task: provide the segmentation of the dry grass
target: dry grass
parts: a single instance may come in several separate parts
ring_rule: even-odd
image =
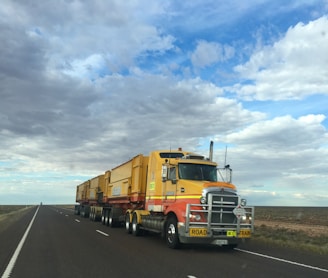
[[[0,221],[3,218],[8,217],[8,216],[16,213],[20,211],[25,210],[28,208],[32,207],[28,205],[0,205]]]
[[[33,208],[35,206],[19,205],[0,205],[0,232],[6,229],[13,223],[19,219],[22,216],[29,211],[29,209]]]
[[[328,207],[257,207],[255,209],[255,230],[253,239],[295,248],[317,252],[321,254],[328,254]]]

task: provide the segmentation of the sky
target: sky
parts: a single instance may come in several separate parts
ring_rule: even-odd
[[[214,160],[223,166],[226,161],[233,170],[233,181],[240,195],[248,200],[248,204],[256,206],[328,206],[328,0],[251,0],[247,1],[199,0],[182,1],[166,0],[96,1],[60,0],[54,1],[2,0],[0,12],[0,204],[70,204],[75,203],[76,186],[84,181],[103,173],[139,154],[148,155],[151,150],[180,148],[208,156],[209,142],[214,140]]]

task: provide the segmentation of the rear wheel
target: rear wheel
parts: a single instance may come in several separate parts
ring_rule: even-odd
[[[128,213],[130,212],[126,213],[125,218],[125,226],[127,233],[131,234],[132,232],[132,225],[130,219],[130,213]]]
[[[132,223],[132,233],[134,236],[138,236],[141,235],[140,224],[138,224],[137,218],[137,214],[135,213],[133,214]]]
[[[102,214],[101,219],[102,224],[105,225],[105,210],[102,210]]]
[[[91,208],[89,216],[89,219],[92,221],[94,221],[94,210],[95,209]]]
[[[180,247],[180,243],[178,235],[177,220],[174,216],[172,216],[168,218],[166,228],[165,234],[166,240],[167,245],[169,248],[176,249]]]
[[[113,209],[111,209],[111,211],[109,213],[109,217],[108,224],[110,227],[114,227],[115,225],[115,223],[113,219]]]
[[[107,227],[109,224],[109,210],[106,210],[105,213],[105,223],[104,223]]]

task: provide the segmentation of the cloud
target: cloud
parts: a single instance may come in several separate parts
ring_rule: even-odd
[[[271,120],[260,121],[249,126],[237,132],[233,132],[224,137],[218,137],[217,140],[230,143],[232,147],[228,149],[228,162],[234,170],[234,182],[238,185],[241,192],[245,192],[250,200],[265,204],[265,200],[269,195],[264,192],[274,191],[278,193],[279,204],[292,205],[298,201],[288,200],[288,196],[298,193],[306,196],[306,200],[303,205],[310,204],[313,200],[313,194],[326,196],[326,170],[328,166],[326,158],[328,154],[328,150],[326,144],[328,137],[328,131],[322,124],[325,118],[325,115],[310,115],[300,116],[296,119],[289,116],[278,117]],[[259,184],[262,186],[260,191],[256,191],[253,184]],[[274,198],[272,198],[270,203],[274,202]],[[310,188],[314,189],[309,191]]]
[[[0,46],[0,50],[10,51],[2,57],[6,59],[1,65],[7,65],[3,70],[8,71],[11,65],[16,70],[28,73],[30,71],[23,71],[18,63],[30,64],[37,63],[33,66],[45,66],[50,73],[54,74],[59,70],[65,73],[69,72],[76,76],[81,73],[81,66],[83,67],[82,78],[90,66],[94,65],[90,60],[97,59],[97,65],[101,64],[103,72],[117,72],[133,66],[137,57],[146,53],[154,55],[160,55],[164,52],[174,48],[173,44],[175,39],[172,35],[165,33],[163,28],[158,28],[150,23],[153,18],[163,13],[163,6],[158,2],[146,5],[147,13],[143,13],[145,6],[139,3],[129,3],[112,1],[107,3],[100,1],[95,1],[91,4],[87,4],[77,1],[61,1],[55,4],[50,1],[45,1],[31,5],[28,1],[17,3],[8,2],[4,11],[0,35],[5,43]],[[96,67],[96,71],[101,70]],[[12,39],[7,40],[8,36]],[[12,56],[15,60],[11,61]]]
[[[205,67],[213,64],[219,62],[225,61],[233,57],[234,55],[234,48],[230,46],[226,45],[222,45],[218,43],[212,42],[202,41],[198,41],[195,51],[192,53],[191,58],[192,63],[194,67]]]
[[[239,73],[246,82],[236,84],[230,89],[234,92],[241,98],[249,100],[253,99],[258,100],[271,100],[300,99],[313,94],[327,94],[328,90],[327,80],[328,72],[328,53],[326,50],[328,47],[328,18],[324,16],[316,20],[312,21],[307,24],[301,23],[289,28],[285,35],[278,41],[272,45],[266,46],[253,54],[247,63],[236,66],[235,71]]]
[[[0,13],[0,92],[1,96],[0,109],[0,202],[38,202],[42,199],[51,202],[74,202],[75,186],[81,182],[114,167],[140,153],[147,154],[154,149],[180,148],[208,155],[208,140],[215,140],[215,160],[222,164],[224,160],[224,145],[228,145],[228,161],[234,169],[234,181],[242,194],[246,194],[255,203],[286,203],[288,196],[303,201],[303,196],[312,202],[327,203],[319,196],[326,196],[327,142],[326,113],[323,96],[327,93],[326,40],[327,20],[325,16],[309,22],[308,12],[294,14],[296,9],[312,6],[302,4],[288,5],[285,16],[289,21],[278,21],[275,2],[270,2],[272,9],[265,8],[265,22],[253,16],[263,11],[264,1],[256,1],[241,5],[237,2],[173,2],[153,1],[145,3],[137,1],[64,1],[16,2],[5,0]],[[250,34],[257,34],[254,25],[267,35],[256,42]],[[279,40],[267,31],[275,29],[281,32]],[[310,94],[322,94],[313,103]],[[298,22],[298,18],[302,18],[305,23]],[[247,56],[256,44],[251,56]]]
[[[295,119],[288,115],[287,116],[277,117],[272,120],[260,121],[248,127],[237,133],[233,133],[228,135],[227,141],[239,144],[255,145],[264,149],[286,150],[303,149],[310,146],[313,148],[317,148],[328,139],[328,132],[322,124],[326,117],[323,115],[308,115]]]

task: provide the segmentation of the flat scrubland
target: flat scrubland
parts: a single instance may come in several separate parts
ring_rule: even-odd
[[[0,205],[0,232],[4,230],[9,226],[16,221],[23,215],[28,212],[31,208],[35,207],[36,206],[26,205]]]
[[[328,254],[328,207],[255,207],[255,229],[253,239],[254,240],[262,241],[280,245],[314,252],[322,254]]]
[[[299,249],[328,255],[328,207],[255,207],[255,229],[252,240],[257,241]],[[34,206],[19,205],[0,205],[0,228],[2,228]],[[57,205],[58,207],[73,210],[74,205]]]
[[[0,205],[0,220],[9,217],[11,215],[12,215],[25,210],[34,206],[29,205]]]

